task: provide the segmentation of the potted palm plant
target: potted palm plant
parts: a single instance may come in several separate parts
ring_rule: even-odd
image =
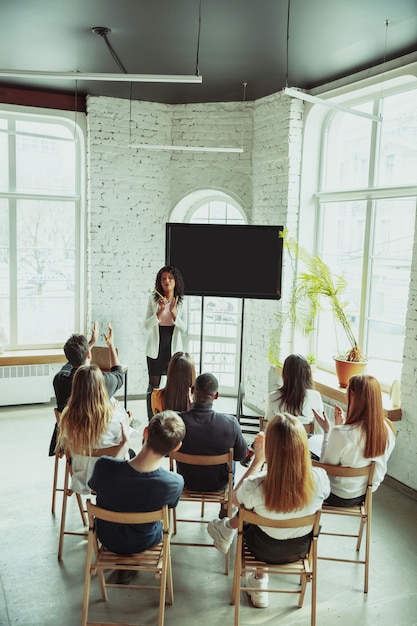
[[[288,251],[292,265],[295,271],[296,261],[304,267],[295,274],[293,288],[290,298],[277,314],[277,325],[271,333],[269,356],[271,363],[277,365],[281,365],[281,343],[284,326],[288,323],[308,334],[314,330],[317,315],[323,308],[324,301],[330,306],[335,324],[339,324],[344,332],[349,346],[347,350],[339,353],[334,357],[336,370],[340,386],[346,387],[349,379],[352,375],[365,371],[367,360],[363,355],[354,335],[351,324],[346,314],[347,302],[342,298],[346,288],[346,282],[343,277],[333,274],[327,264],[317,255],[313,255],[299,245],[295,239],[287,237],[286,231],[282,231],[280,235],[284,241],[284,248]],[[349,372],[344,372],[347,367]]]

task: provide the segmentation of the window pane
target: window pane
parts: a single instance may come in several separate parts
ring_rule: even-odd
[[[326,157],[326,165],[323,180],[323,186],[324,190],[339,189],[351,189],[355,187],[364,187],[368,185],[369,171],[369,158],[372,124],[371,120],[351,114],[339,112],[334,115],[329,126],[327,134]],[[372,113],[371,103],[356,108],[367,113]]]
[[[7,201],[0,199],[0,345],[4,346],[9,344],[10,330],[10,299],[9,284],[10,286],[9,273],[10,268],[9,259],[9,221]]]
[[[362,283],[364,235],[365,230],[366,206],[365,202],[343,202],[338,203],[329,203],[323,206],[323,243],[321,256],[330,269],[332,274],[342,276],[347,282],[346,292],[339,299],[348,303],[346,308],[355,338],[359,343],[359,319]],[[320,351],[320,358],[330,363],[335,355],[344,353],[351,347],[345,334],[340,325],[335,323],[327,302],[322,301],[327,310],[320,316],[318,328]]]
[[[8,150],[8,135],[4,132],[0,132],[0,191],[7,191],[9,188],[9,173]],[[7,128],[7,124],[6,120],[0,120],[0,130]]]
[[[17,325],[18,343],[22,344],[57,343],[74,330],[75,258],[75,205],[71,202],[41,202],[33,200],[23,200],[18,203],[17,212],[17,282],[18,316]]]
[[[21,135],[16,135],[16,188],[19,193],[64,194],[75,194],[75,142],[62,141],[45,137],[40,137]]]
[[[369,358],[401,362],[402,358],[411,266],[416,204],[415,199],[380,200],[376,205],[375,232],[373,246],[370,295],[367,352]]]
[[[381,138],[379,154],[379,162],[377,178],[377,184],[381,186],[389,186],[403,184],[415,184],[417,168],[417,90],[412,90],[407,92],[384,98],[382,111],[383,121],[381,125]]]

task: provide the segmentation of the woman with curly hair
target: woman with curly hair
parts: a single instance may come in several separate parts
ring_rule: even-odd
[[[168,364],[173,353],[182,348],[186,350],[186,333],[187,329],[186,308],[184,304],[184,282],[180,270],[172,266],[164,266],[157,273],[153,293],[149,298],[144,324],[148,333],[146,347],[147,364],[149,380],[147,392],[147,400],[148,418],[152,418],[151,397],[152,391],[160,386],[161,377],[167,374]]]
[[[151,396],[152,410],[154,415],[166,409],[170,409],[178,412],[190,410],[192,402],[191,388],[194,384],[196,376],[194,361],[188,352],[178,351],[171,358],[168,365],[166,385],[163,389],[154,389]]]
[[[114,398],[109,398],[103,374],[97,365],[86,365],[77,368],[73,379],[71,395],[67,405],[62,413],[59,425],[58,447],[71,457],[72,471],[72,489],[79,493],[90,493],[87,483],[91,475],[98,456],[102,454],[119,458],[125,458],[128,451],[128,440],[126,436],[126,429],[131,421],[131,415],[122,408]]]
[[[316,419],[324,432],[320,457],[320,462],[328,464],[355,467],[363,467],[375,460],[372,490],[376,490],[386,474],[388,460],[395,445],[395,430],[390,420],[384,417],[381,388],[377,379],[370,375],[355,375],[350,378],[347,389],[347,410],[345,419],[341,407],[336,405],[334,409],[334,427],[332,428],[326,414],[314,412]],[[331,484],[331,493],[326,502],[333,506],[351,506],[363,502],[366,489],[366,477],[343,477],[331,476],[330,480]]]
[[[254,456],[251,464],[233,492],[233,505],[238,506],[242,505],[260,515],[274,519],[296,518],[312,514],[321,508],[323,502],[330,492],[329,479],[324,469],[313,467],[309,451],[307,434],[301,422],[294,416],[287,413],[282,413],[271,417],[267,424],[266,432],[257,434],[254,441]],[[287,528],[278,529],[250,524],[244,530],[246,544],[256,559],[276,564],[294,562],[306,556],[310,543],[311,527]],[[214,542],[215,547],[226,554],[238,529],[238,514],[231,518],[216,519],[210,522],[207,529]],[[268,594],[265,590],[268,584],[268,576],[260,572],[256,572],[248,577],[246,582],[247,592],[254,607],[263,608],[268,606]],[[266,461],[266,469],[262,468]]]

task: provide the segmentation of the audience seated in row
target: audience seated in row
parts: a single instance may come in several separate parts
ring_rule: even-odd
[[[67,406],[63,410],[60,421],[58,435],[58,447],[71,457],[72,473],[71,489],[81,495],[90,493],[88,482],[97,459],[96,452],[122,458],[129,456],[128,439],[129,427],[132,417],[118,402],[114,397],[109,398],[103,374],[97,365],[86,365],[78,367],[73,377],[72,390]]]
[[[151,396],[151,404],[153,415],[154,415],[166,409],[170,409],[179,412],[189,410],[192,404],[192,400],[191,389],[194,383],[196,376],[194,361],[188,352],[179,351],[174,354],[169,361],[165,387],[153,390]]]
[[[324,500],[330,493],[329,479],[324,469],[312,467],[306,430],[299,419],[287,413],[283,413],[270,418],[267,425],[266,433],[257,434],[253,443],[254,455],[251,464],[233,492],[233,504],[237,506],[242,505],[265,517],[280,519],[310,515],[320,509]],[[278,529],[249,525],[244,532],[246,544],[256,559],[276,564],[294,562],[306,556],[310,545],[310,536],[312,528],[305,527],[284,529]],[[215,547],[224,553],[228,551],[235,536],[238,525],[238,516],[230,518],[216,519],[209,523],[207,529],[214,542]],[[268,576],[261,572],[257,571],[248,576],[246,583],[247,593],[254,607],[263,608],[268,606],[268,595],[265,590],[268,584]],[[263,469],[265,461],[268,469]]]
[[[265,413],[266,420],[279,413],[286,412],[296,416],[304,424],[309,424],[314,421],[314,417],[313,410],[321,415],[323,412],[323,402],[320,393],[313,388],[314,386],[310,364],[305,357],[299,354],[290,354],[284,361],[282,372],[282,386],[270,393],[267,398]]]
[[[183,420],[173,411],[167,410],[154,416],[150,421],[143,434],[144,444],[139,453],[132,460],[124,461],[116,458],[100,457],[96,463],[88,485],[96,492],[98,507],[121,512],[144,512],[156,510],[167,504],[171,508],[176,506],[184,486],[184,480],[179,474],[165,470],[161,465],[164,457],[171,452],[179,449],[185,434],[185,426]],[[162,537],[162,528],[160,523],[130,526],[120,525],[97,520],[97,536],[106,548],[119,554],[131,554],[143,551],[159,543]],[[136,574],[128,571],[119,571],[118,582],[127,583]]]
[[[179,413],[185,423],[186,431],[181,450],[184,454],[207,455],[217,455],[227,453],[231,447],[234,451],[234,459],[239,461],[245,457],[248,446],[239,423],[235,415],[216,412],[213,407],[213,403],[218,397],[218,380],[212,373],[203,373],[197,377],[192,388],[193,404],[191,409]],[[224,466],[199,467],[186,465],[178,463],[177,468],[184,478],[186,487],[191,490],[200,491],[215,491],[224,488],[228,481],[228,468]]]
[[[78,334],[73,334],[66,342],[64,346],[64,351],[67,361],[55,376],[53,380],[53,385],[56,397],[58,411],[62,413],[71,395],[73,379],[76,371],[79,367],[90,364],[91,358],[91,349],[97,342],[99,335],[99,325],[95,320],[91,336],[89,342],[84,335]],[[113,397],[117,390],[121,388],[123,384],[123,373],[114,344],[114,335],[112,325],[108,324],[109,333],[106,337],[106,342],[109,349],[109,372],[104,373],[104,380],[109,399]],[[57,424],[55,424],[49,448],[49,456],[55,456],[57,433]]]
[[[332,427],[325,413],[313,412],[325,435],[314,435],[314,438],[322,438],[320,462],[328,464],[352,467],[363,467],[375,460],[375,468],[373,478],[373,492],[377,489],[386,474],[388,460],[395,446],[395,430],[391,421],[384,417],[381,388],[377,379],[370,375],[355,375],[350,378],[347,389],[347,411],[345,419],[341,406],[336,405],[334,409],[334,426]],[[350,506],[363,502],[366,489],[366,477],[331,477],[331,494],[325,503],[335,506]]]

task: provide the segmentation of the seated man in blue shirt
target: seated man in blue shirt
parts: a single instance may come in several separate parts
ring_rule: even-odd
[[[145,512],[157,510],[166,504],[171,508],[176,507],[184,485],[183,477],[161,467],[164,457],[171,452],[179,449],[185,434],[185,424],[175,411],[167,410],[155,415],[144,430],[144,444],[139,453],[132,459],[128,461],[106,456],[100,457],[96,463],[88,485],[97,493],[97,504],[104,509],[121,512]],[[131,554],[143,551],[160,542],[162,538],[162,527],[160,522],[136,525],[126,525],[97,520],[97,535],[102,544],[110,550],[120,554]],[[119,571],[118,582],[129,582],[136,572]]]
[[[245,457],[248,447],[237,418],[231,414],[217,413],[213,408],[213,401],[218,398],[218,380],[212,373],[203,373],[196,378],[192,391],[194,404],[190,410],[179,413],[185,423],[186,431],[181,451],[188,454],[205,455],[217,455],[227,453],[230,448],[234,448],[234,459],[239,461]],[[228,476],[227,464],[222,466],[192,466],[178,463],[178,472],[183,475],[186,488],[198,491],[215,491],[220,490],[227,484]]]

